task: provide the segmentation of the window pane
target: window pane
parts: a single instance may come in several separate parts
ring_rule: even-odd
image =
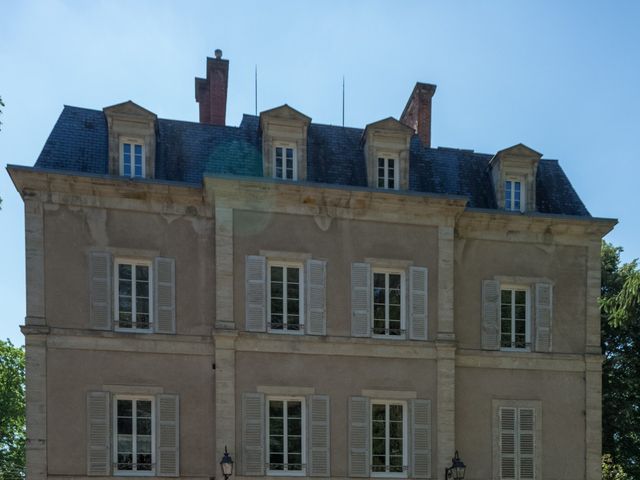
[[[511,348],[511,335],[510,333],[506,334],[503,333],[501,336],[501,347],[504,348]]]
[[[402,334],[401,325],[400,320],[395,321],[390,319],[389,323],[389,327],[388,334],[391,335],[397,336]]]
[[[271,279],[273,281],[277,281],[282,282],[283,280],[283,267],[273,266],[272,265],[270,269]]]
[[[282,299],[272,298],[271,301],[271,310],[272,316],[275,314],[279,315],[283,313],[283,301]]]
[[[299,419],[293,419],[289,418],[287,422],[287,431],[288,435],[300,435],[301,433],[301,420]]]
[[[117,459],[118,465],[118,470],[132,470],[133,457],[132,454],[128,453],[126,454],[118,454],[118,461]]]
[[[136,265],[136,280],[141,280],[148,281],[149,277],[149,267],[147,266],[142,266],[138,265],[137,267]]]
[[[512,333],[511,332],[511,320],[509,319],[503,319],[501,322],[501,333],[508,334]]]
[[[392,289],[400,289],[401,283],[401,276],[397,274],[389,274],[389,288]]]
[[[274,298],[279,298],[279,299],[283,298],[283,284],[280,282],[272,281],[271,284],[271,297]]]
[[[147,400],[139,400],[136,402],[137,410],[137,415],[138,417],[147,418],[151,418],[151,401]]]
[[[133,449],[132,435],[117,435],[117,453],[132,453]]]
[[[151,419],[149,418],[138,418],[136,421],[136,429],[138,435],[151,435]]]
[[[515,318],[524,320],[526,317],[526,307],[523,305],[516,305],[515,308]]]
[[[270,401],[269,404],[269,417],[272,418],[276,417],[277,418],[282,418],[283,416],[283,402],[281,401]]]
[[[372,437],[375,438],[384,438],[385,434],[385,423],[380,421],[373,421],[372,424]]]
[[[118,326],[122,328],[131,328],[132,326],[132,318],[131,313],[121,312],[119,312],[119,315]]]
[[[385,318],[385,306],[376,304],[375,306],[374,304],[374,319],[384,320]],[[384,326],[384,322],[382,325]]]
[[[386,284],[385,279],[385,274],[381,273],[374,273],[374,287],[379,288],[385,288]]]
[[[390,416],[390,420],[393,421],[402,421],[403,413],[403,406],[401,405],[391,405],[389,406]]]
[[[270,462],[269,469],[272,470],[284,470],[283,459],[284,458],[282,454],[271,454],[270,457]]]
[[[136,301],[136,312],[139,313],[147,314],[149,309],[149,302],[148,298],[137,298]]]
[[[389,444],[390,450],[390,454],[393,455],[402,455],[402,439],[390,439]]]
[[[287,298],[296,300],[300,298],[299,291],[299,284],[295,283],[292,283],[288,282],[287,287]]]
[[[505,305],[510,305],[511,303],[511,290],[501,290],[501,303]]]
[[[525,305],[526,303],[526,291],[522,290],[516,290],[515,293],[515,303],[521,305]]]
[[[125,416],[130,417],[132,414],[132,401],[130,400],[118,400],[117,403],[117,414],[120,418]]]
[[[288,436],[287,443],[288,452],[289,456],[290,464],[291,460],[292,454],[301,453],[302,449],[302,441],[301,436]]]
[[[117,424],[118,434],[131,435],[132,433],[132,419],[130,418],[118,418],[117,420]]]
[[[283,176],[282,167],[276,166],[276,178],[283,178]]]
[[[298,471],[301,470],[301,455],[299,454],[289,454],[288,463],[288,470],[294,471]]]
[[[283,429],[283,420],[280,418],[270,418],[269,421],[269,434],[272,435],[283,435],[284,430]]]
[[[386,302],[386,297],[385,299],[386,294],[385,289],[381,288],[374,288],[374,303],[377,304],[384,305]]]
[[[281,315],[273,315],[272,313],[271,318],[271,327],[272,329],[281,330],[283,327],[283,316]]]
[[[137,462],[138,460],[137,470],[146,471],[150,471],[152,467],[151,460],[151,454],[141,454],[137,455]]]
[[[287,282],[299,283],[299,268],[287,268]]]
[[[150,434],[148,435],[137,435],[137,453],[150,454],[151,450],[152,443]]]
[[[375,420],[380,420],[384,421],[386,418],[386,409],[385,405],[379,404],[374,404],[372,407],[372,419]]]
[[[399,321],[401,317],[401,310],[400,306],[395,306],[391,305],[390,307],[389,305],[389,320],[397,320]]]
[[[294,418],[301,418],[301,402],[297,401],[289,401],[287,405],[287,411],[288,417],[289,419]]]
[[[385,454],[386,443],[384,437],[380,438],[377,438],[373,439],[372,444],[372,451],[374,456],[384,456]]]
[[[292,159],[293,157],[293,149],[291,148],[286,148],[286,155],[287,159]]]
[[[278,159],[282,160],[283,154],[283,148],[281,147],[276,147],[276,159]]]
[[[269,440],[269,444],[270,452],[275,453],[281,453],[285,450],[283,450],[284,446],[284,437],[282,436],[278,436],[272,435]]]
[[[389,159],[387,160],[388,164],[388,167],[390,171],[394,169],[395,165],[395,160],[393,159]]]
[[[395,187],[395,183],[394,179],[392,175],[392,172],[389,173],[390,177],[388,179],[388,188],[390,189],[394,189]]]
[[[401,297],[400,290],[398,289],[390,289],[389,294],[389,303],[395,305],[400,305],[401,303]]]
[[[386,334],[385,320],[383,319],[381,320],[374,320],[374,322],[373,333],[377,335],[382,335]]]
[[[119,295],[124,296],[131,296],[132,294],[132,284],[130,281],[122,280],[122,278],[119,282]]]
[[[119,278],[122,279],[131,279],[132,266],[127,264],[120,264],[118,267],[119,274]]]

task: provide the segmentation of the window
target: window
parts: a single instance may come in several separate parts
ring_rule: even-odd
[[[515,349],[520,350],[530,348],[529,293],[528,288],[520,287],[501,286],[501,301],[500,331],[500,345],[502,349]]]
[[[534,480],[537,476],[536,437],[540,433],[536,431],[536,408],[528,407],[504,406],[498,408],[498,425],[499,433],[494,441],[497,445],[497,450],[499,454],[499,461],[497,467],[499,471],[499,478],[503,480]]]
[[[403,301],[404,295],[403,291],[404,277],[404,271],[373,270],[373,334],[383,336],[398,337],[404,335],[404,326]]]
[[[119,260],[116,264],[116,329],[125,331],[151,331],[152,322],[151,313],[151,290],[150,286],[151,272],[150,263]]]
[[[267,433],[268,443],[268,473],[278,475],[284,474],[305,475],[305,430],[304,426],[305,412],[304,398],[290,397],[292,398],[268,398],[268,429]]]
[[[401,402],[379,401],[373,400],[371,404],[371,472],[373,476],[404,476],[406,469],[406,421],[405,404]]]
[[[130,397],[116,396],[115,400],[114,437],[114,469],[115,473],[145,474],[149,475],[153,474],[154,466],[154,403],[152,397]]]
[[[145,178],[144,157],[144,147],[142,142],[137,140],[127,139],[121,143],[120,175],[133,178]]]
[[[505,179],[505,209],[513,211],[524,211],[524,180],[520,177],[514,177]]]
[[[303,273],[302,265],[294,263],[268,263],[268,307],[269,331],[274,332],[303,333],[303,287],[302,283]]]
[[[292,180],[296,180],[297,178],[296,149],[292,146],[280,145],[275,147],[274,158],[274,178]]]
[[[393,189],[398,189],[398,160],[394,158],[378,157],[378,188]]]

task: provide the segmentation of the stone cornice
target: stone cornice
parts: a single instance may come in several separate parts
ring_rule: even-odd
[[[164,182],[156,180],[132,179],[115,176],[76,173],[13,165],[8,165],[7,170],[16,188],[24,200],[31,198],[44,202],[78,206],[148,211],[156,213],[212,217],[212,208],[208,206],[201,187],[175,182]]]
[[[285,182],[259,178],[206,176],[204,180],[206,192],[212,203],[219,207],[275,213],[306,215],[322,218],[356,219],[363,220],[426,225],[454,225],[456,217],[461,215],[467,202],[465,197],[391,191],[336,185],[317,184],[302,182]]]
[[[554,214],[528,213],[524,214],[500,211],[494,211],[475,209],[467,209],[459,218],[456,227],[458,236],[471,238],[476,237],[488,238],[486,232],[496,232],[497,235],[490,236],[494,240],[512,240],[519,234],[537,234],[537,241],[543,242],[550,241],[557,236],[564,236],[580,238],[599,239],[603,237],[617,224],[617,219],[571,216]]]

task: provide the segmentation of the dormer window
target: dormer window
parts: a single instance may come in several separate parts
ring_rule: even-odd
[[[378,188],[393,189],[398,189],[399,181],[398,182],[399,171],[397,158],[385,156],[383,157],[378,157],[377,184]]]
[[[291,145],[282,144],[275,146],[274,152],[274,178],[290,180],[297,180],[297,170],[296,151],[295,146]]]
[[[524,179],[521,177],[508,177],[505,181],[505,202],[504,209],[512,211],[524,211],[524,199],[526,198],[524,194],[525,187],[524,186]]]
[[[121,142],[120,165],[120,175],[122,176],[134,178],[145,178],[144,157],[144,145],[142,141],[133,139],[125,139]]]

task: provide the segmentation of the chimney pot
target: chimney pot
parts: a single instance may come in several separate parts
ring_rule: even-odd
[[[221,59],[222,55],[222,50],[220,49],[216,49],[214,53],[216,59]]]

